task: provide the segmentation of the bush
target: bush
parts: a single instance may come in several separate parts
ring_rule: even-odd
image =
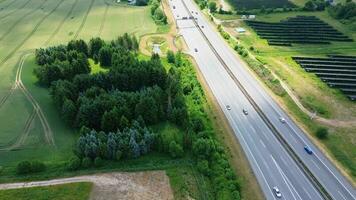
[[[72,158],[69,162],[68,161],[67,168],[72,171],[77,170],[79,169],[81,165],[81,160],[77,157]]]
[[[31,172],[40,172],[45,170],[46,168],[45,164],[39,161],[32,161],[31,164]]]
[[[182,157],[184,152],[183,151],[182,147],[174,141],[172,141],[169,146],[169,152],[172,158],[175,158]]]
[[[197,163],[197,168],[199,172],[206,176],[209,176],[210,175],[210,171],[209,164],[207,160],[199,160]]]
[[[316,132],[316,136],[320,139],[326,139],[328,136],[328,129],[324,127],[319,127]]]
[[[103,165],[103,161],[100,157],[96,157],[94,161],[94,165],[95,167],[99,167]]]
[[[82,166],[83,168],[87,168],[91,167],[92,163],[92,161],[89,157],[85,157],[82,161]]]
[[[31,173],[31,163],[28,161],[22,161],[19,163],[18,164],[16,169],[16,173],[19,174],[26,174]]]
[[[168,62],[173,64],[174,62],[175,64],[175,57],[174,53],[170,50],[168,50],[167,53],[167,58]]]

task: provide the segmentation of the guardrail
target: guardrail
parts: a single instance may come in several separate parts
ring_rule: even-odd
[[[194,17],[191,19],[208,44],[211,49],[223,66],[235,83],[239,88],[256,111],[261,118],[269,128],[288,153],[308,178],[314,186],[317,189],[324,199],[332,200],[332,198],[325,189],[322,185],[307,167],[294,151],[268,118],[257,104],[253,99],[248,93],[241,83],[236,77],[218,53],[200,27],[196,21]],[[191,17],[192,15],[187,6],[183,0],[181,0],[185,8]]]

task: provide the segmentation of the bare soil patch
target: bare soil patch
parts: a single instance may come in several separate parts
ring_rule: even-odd
[[[92,182],[94,185],[90,196],[90,200],[162,200],[172,200],[174,199],[172,190],[169,183],[169,179],[165,172],[166,171],[146,171],[144,172],[121,172],[100,174],[67,178],[56,179],[44,181],[28,182],[0,184],[0,190],[5,189],[22,188],[55,185],[78,182]]]

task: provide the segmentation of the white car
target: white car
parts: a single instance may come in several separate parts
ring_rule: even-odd
[[[276,185],[274,188],[273,186],[273,191],[274,193],[277,198],[281,198],[282,196],[281,192],[280,191]]]
[[[226,105],[226,109],[229,110],[231,110],[231,107],[228,105]]]
[[[279,119],[281,123],[285,123],[287,121],[282,117],[279,118]]]

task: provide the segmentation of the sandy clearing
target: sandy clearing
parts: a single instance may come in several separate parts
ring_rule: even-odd
[[[0,184],[0,190],[9,189],[31,187],[45,186],[79,182],[92,182],[94,185],[90,196],[90,200],[128,200],[126,199],[135,200],[172,200],[174,199],[172,190],[169,183],[169,179],[165,172],[166,171],[146,171],[144,172],[120,172],[91,175],[57,179],[42,181]]]

